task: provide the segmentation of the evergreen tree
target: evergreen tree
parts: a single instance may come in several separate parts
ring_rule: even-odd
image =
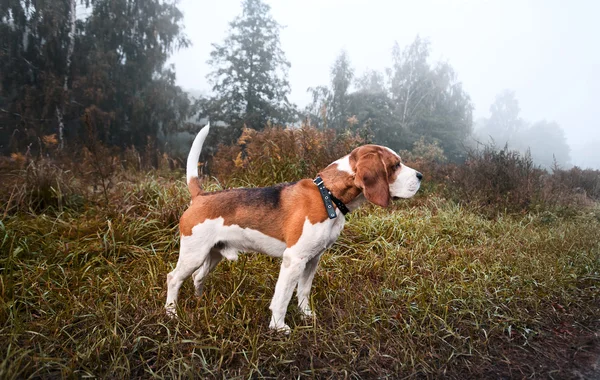
[[[262,129],[269,123],[283,124],[292,121],[295,113],[294,107],[287,99],[290,89],[287,79],[287,71],[290,66],[280,45],[279,33],[282,27],[270,16],[270,6],[259,0],[244,0],[242,4],[243,10],[241,15],[231,22],[229,34],[222,44],[214,44],[209,63],[214,69],[208,77],[213,86],[214,96],[203,104],[203,114],[216,121],[223,121],[231,126],[230,130],[236,137],[243,125],[255,129]]]

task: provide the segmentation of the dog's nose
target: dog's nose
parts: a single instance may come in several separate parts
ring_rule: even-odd
[[[416,175],[419,181],[421,181],[423,177],[422,173],[418,172],[417,171]]]

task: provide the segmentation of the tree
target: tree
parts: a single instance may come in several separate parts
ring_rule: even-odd
[[[363,134],[366,139],[388,146],[397,146],[401,145],[398,133],[399,129],[393,127],[397,124],[393,114],[393,104],[388,94],[385,84],[385,79],[382,73],[372,70],[367,70],[363,75],[356,80],[356,86],[357,90],[349,95],[349,113],[357,119],[356,129]]]
[[[491,141],[496,148],[500,149],[507,145],[511,148],[525,154],[529,151],[532,159],[536,164],[550,170],[556,164],[563,167],[571,165],[570,151],[563,129],[556,123],[543,120],[531,124],[523,120],[520,116],[520,107],[514,91],[505,90],[497,96],[490,108],[490,117],[478,122],[478,128],[475,132],[476,139],[480,142],[487,143]]]
[[[348,119],[351,115],[349,110],[350,106],[350,99],[349,90],[354,74],[347,52],[343,50],[338,56],[331,67],[330,76],[330,84],[331,88],[324,86],[320,86],[308,89],[312,96],[313,100],[307,107],[305,111],[313,124],[319,127],[327,128],[328,127],[340,130],[348,127]]]
[[[159,133],[166,133],[182,127],[191,109],[191,102],[185,93],[174,85],[175,75],[173,67],[164,67],[167,60],[173,50],[188,46],[189,42],[183,33],[181,23],[183,16],[177,7],[175,0],[96,0],[92,11],[85,24],[86,34],[81,36],[78,54],[80,64],[77,81],[74,87],[83,91],[77,91],[77,96],[86,107],[81,112],[97,118],[101,141],[111,145],[132,145],[143,147]]]
[[[563,168],[567,167],[571,165],[570,149],[567,143],[564,131],[556,122],[550,122],[543,120],[535,123],[519,134],[520,145],[530,148],[533,161],[543,167],[550,169],[557,165]]]
[[[490,107],[490,118],[484,121],[482,128],[476,133],[485,141],[492,139],[498,147],[507,144],[517,147],[518,143],[515,139],[516,135],[521,132],[525,126],[525,122],[520,117],[520,107],[514,91],[506,90],[496,96],[495,102]]]
[[[347,52],[343,50],[336,59],[331,69],[331,100],[330,104],[331,110],[331,127],[339,130],[345,128],[347,125],[347,120],[349,116],[349,100],[348,93],[354,74]]]
[[[4,1],[0,3],[0,121],[3,127],[0,143],[4,152],[10,149],[23,149],[43,135],[55,133],[57,122],[61,120],[57,113],[62,107],[65,94],[63,78],[68,78],[68,70],[66,62],[67,52],[64,47],[69,45],[71,0],[58,0],[49,2]]]
[[[361,77],[357,78],[355,84],[358,92],[367,93],[382,93],[386,94],[387,92],[385,85],[385,78],[383,74],[375,70],[367,70]]]
[[[245,0],[242,2],[243,12],[230,25],[229,35],[221,45],[214,44],[209,63],[214,69],[208,76],[216,95],[203,104],[203,114],[214,120],[227,122],[233,128],[236,136],[244,125],[254,129],[262,129],[269,123],[286,123],[292,121],[295,113],[294,107],[287,99],[290,89],[287,79],[287,71],[290,66],[280,45],[279,34],[282,27],[270,16],[270,6],[259,0]]]
[[[4,151],[8,150],[5,144],[14,143],[10,149],[21,150],[44,135],[58,133],[60,140],[62,130],[66,141],[87,140],[93,137],[108,145],[145,147],[158,134],[182,127],[187,116],[192,110],[190,99],[174,82],[174,69],[164,66],[169,56],[175,49],[188,46],[188,42],[181,28],[182,15],[174,0],[83,0],[79,2],[87,17],[75,18],[76,4],[73,0],[51,1],[20,1],[2,2],[0,6],[0,103],[2,124],[7,125],[9,141],[3,140]]]
[[[353,93],[350,90],[354,73],[346,53],[342,52],[332,67],[330,87],[321,86],[309,89],[313,96],[313,101],[306,110],[307,116],[315,124],[326,127],[345,128],[349,127],[360,131],[368,140],[388,146],[395,150],[410,149],[417,140],[423,135],[429,144],[438,142],[451,160],[461,160],[465,154],[463,146],[472,129],[472,105],[469,97],[463,89],[452,67],[447,63],[440,63],[432,66],[428,63],[429,51],[429,42],[418,38],[403,51],[396,42],[392,53],[393,67],[387,70],[387,75],[371,70],[366,72],[355,81],[356,89]]]
[[[330,105],[332,96],[330,89],[325,86],[319,86],[314,88],[308,88],[308,92],[312,94],[312,102],[305,108],[305,118],[307,123],[315,126],[318,128],[325,129],[329,127],[329,123],[332,118],[332,113]]]
[[[462,84],[458,80],[452,67],[447,63],[439,63],[432,67],[428,62],[430,48],[429,42],[417,36],[414,42],[402,51],[396,43],[392,52],[393,66],[388,72],[391,79],[390,88],[391,99],[394,105],[394,114],[402,131],[402,145],[394,148],[403,149],[410,147],[418,137],[423,136],[432,141],[438,141],[450,159],[455,160],[460,160],[464,158],[465,153],[462,145],[471,132],[472,126],[472,106],[470,98],[462,88]]]

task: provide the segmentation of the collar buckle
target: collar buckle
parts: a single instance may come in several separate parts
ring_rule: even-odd
[[[337,215],[334,209],[332,202],[336,205],[342,214],[345,215],[350,211],[343,202],[338,199],[324,186],[323,179],[318,175],[313,181],[319,190],[327,212],[330,219],[333,219],[337,217]]]

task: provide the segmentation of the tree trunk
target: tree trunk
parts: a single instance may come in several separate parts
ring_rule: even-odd
[[[63,94],[64,98],[62,102],[62,109],[57,106],[56,109],[56,114],[58,123],[59,141],[59,148],[61,151],[64,147],[64,126],[63,117],[66,103],[68,100],[68,81],[74,48],[74,44],[76,20],[76,0],[70,0],[70,7],[69,18],[70,26],[68,47],[67,49],[66,66],[63,85]]]

